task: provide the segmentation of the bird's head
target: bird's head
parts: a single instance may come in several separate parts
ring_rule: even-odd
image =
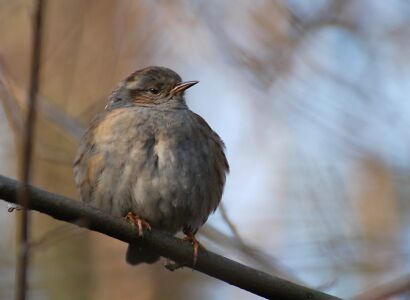
[[[191,81],[183,82],[180,76],[175,72],[170,69],[162,67],[148,67],[137,71],[136,71],[130,75],[120,83],[116,90],[113,91],[109,99],[106,109],[109,110],[119,107],[130,106],[154,106],[169,103],[172,105],[176,106],[180,105],[185,106],[185,101],[183,97],[184,91],[190,87],[198,83],[198,81]]]

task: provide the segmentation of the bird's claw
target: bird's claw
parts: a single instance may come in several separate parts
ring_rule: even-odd
[[[187,241],[191,243],[193,246],[194,253],[193,256],[193,261],[191,267],[195,267],[198,258],[199,250],[206,250],[204,246],[197,240],[192,232],[188,231],[189,232],[185,232],[186,236],[182,238],[183,241]],[[170,271],[174,271],[178,269],[182,268],[186,266],[190,266],[190,262],[175,262],[169,261],[163,266]]]
[[[196,239],[194,234],[192,233],[188,233],[183,239],[184,241],[188,241],[192,244],[194,249],[193,260],[193,266],[195,266],[196,265],[198,256],[199,250],[205,250],[205,247]]]
[[[136,226],[138,230],[138,235],[139,237],[143,237],[145,229],[146,230],[151,230],[151,227],[149,223],[144,219],[138,216],[134,213],[133,212],[129,212],[126,217],[127,221],[128,221]]]
[[[13,212],[15,210],[22,210],[23,208],[23,207],[17,204],[14,204],[10,203],[7,205],[7,209],[9,213]]]

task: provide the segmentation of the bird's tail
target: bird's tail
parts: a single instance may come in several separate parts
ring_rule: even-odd
[[[132,265],[136,265],[140,263],[146,263],[151,264],[159,260],[160,256],[159,255],[144,247],[144,248],[140,246],[133,244],[129,244],[127,249],[126,256],[126,262]]]

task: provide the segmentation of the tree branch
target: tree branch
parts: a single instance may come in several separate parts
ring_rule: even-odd
[[[29,190],[30,198],[30,209],[41,212],[63,221],[82,225],[88,229],[102,233],[127,243],[140,243],[161,255],[177,262],[192,262],[193,250],[191,244],[155,229],[145,234],[143,239],[138,239],[135,228],[124,220],[119,218],[114,218],[98,210],[77,201],[30,186]],[[339,298],[305,287],[251,268],[216,254],[209,251],[200,251],[197,263],[193,269],[241,288],[250,292],[269,299],[339,299]],[[16,203],[18,190],[21,186],[20,182],[0,175],[0,198],[11,203]]]
[[[37,95],[40,84],[40,80],[39,76],[42,41],[43,7],[43,0],[37,0],[35,3],[35,11],[33,23],[32,51],[31,56],[30,82],[29,86],[28,101],[29,105],[25,122],[24,139],[22,155],[21,175],[22,183],[19,195],[19,203],[22,207],[22,213],[19,222],[19,242],[17,255],[17,259],[15,292],[15,299],[20,300],[26,299],[27,293],[27,282],[29,262],[30,255],[28,246],[29,236],[30,216],[28,213],[28,209],[30,201],[28,189],[32,170],[32,157],[34,136],[35,130],[34,130],[36,118]]]

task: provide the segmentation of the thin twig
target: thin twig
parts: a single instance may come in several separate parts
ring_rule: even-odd
[[[269,271],[274,273],[287,279],[298,283],[299,284],[304,284],[292,271],[287,267],[279,263],[277,259],[261,250],[257,248],[246,243],[238,231],[236,226],[230,218],[223,203],[221,203],[218,209],[220,212],[223,219],[230,229],[236,241],[237,242],[235,246],[239,247],[242,252]],[[217,234],[215,231],[213,235]]]
[[[17,137],[21,136],[23,128],[22,119],[22,114],[18,107],[17,102],[11,90],[10,84],[8,79],[6,75],[5,64],[0,56],[0,101],[2,102],[5,113],[8,123],[14,134],[16,138]]]
[[[237,240],[242,246],[246,247],[246,246],[234,223],[231,220],[228,215],[224,205],[222,202],[219,207],[219,212],[220,212],[223,219],[230,229],[232,233]]]
[[[44,250],[49,247],[67,239],[73,236],[75,236],[84,231],[83,227],[87,225],[85,220],[78,220],[77,222],[71,223],[81,227],[76,227],[70,226],[71,224],[64,223],[46,232],[41,236],[37,238],[30,241],[29,245],[30,251],[34,250],[38,251],[39,249]]]
[[[49,215],[60,220],[72,223],[82,219],[86,220],[86,227],[125,242],[138,244],[162,256],[178,262],[183,262],[192,260],[193,251],[192,246],[188,241],[183,241],[159,230],[153,229],[145,234],[143,239],[138,238],[135,228],[123,219],[113,217],[85,204],[30,186],[29,190],[30,200],[30,208]],[[260,296],[270,299],[339,299],[339,298],[288,281],[251,268],[206,250],[201,250],[198,255],[197,264],[192,268],[199,271]],[[0,175],[0,198],[12,203],[16,203],[17,192],[21,187],[21,183]]]
[[[29,185],[31,174],[31,167],[33,143],[34,128],[36,116],[36,107],[39,84],[39,77],[41,50],[42,34],[42,22],[43,0],[37,0],[35,3],[35,11],[33,29],[30,78],[30,84],[28,98],[29,104],[24,135],[24,144],[23,148],[21,172],[22,184],[19,195],[19,203],[22,207],[22,211],[20,219],[20,225],[19,244],[17,256],[16,284],[15,289],[15,299],[20,300],[26,299],[27,291],[27,283],[29,260],[29,251],[28,247],[29,235],[29,218],[28,209],[30,205],[29,190]]]
[[[367,291],[361,293],[351,300],[376,300],[389,299],[395,296],[402,295],[410,292],[410,274],[405,274],[404,276],[400,277],[383,284],[373,287]]]
[[[20,115],[20,110],[24,110],[28,109],[28,103],[19,100],[23,98],[24,90],[20,83],[13,79],[4,62],[0,56],[0,93],[3,106],[5,106],[6,114],[15,119],[8,120],[10,125],[21,129],[23,127]],[[65,132],[70,140],[77,142],[82,135],[85,129],[85,125],[68,114],[61,108],[52,101],[39,93],[38,92],[37,97],[38,104],[36,108],[37,113],[44,119]],[[21,130],[15,132],[19,133]],[[14,125],[20,125],[18,127]]]

